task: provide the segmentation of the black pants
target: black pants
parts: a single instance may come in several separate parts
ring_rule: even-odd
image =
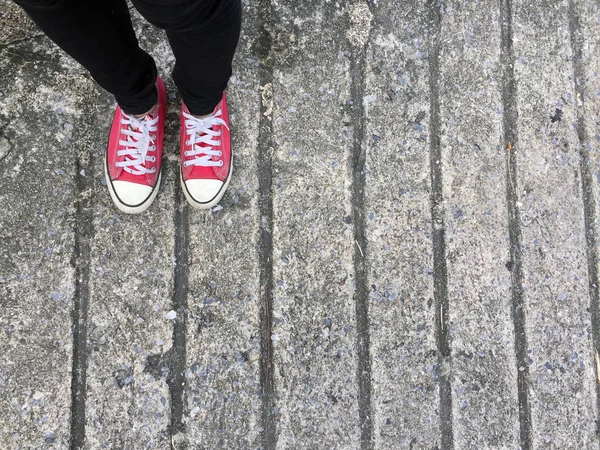
[[[60,47],[85,67],[101,86],[114,95],[121,108],[128,114],[140,114],[149,110],[155,105],[157,98],[155,87],[157,69],[152,57],[140,48],[132,26],[128,8],[125,0],[15,0],[47,35]],[[192,114],[203,115],[210,113],[220,100],[231,74],[231,64],[240,33],[241,21],[241,0],[132,0],[137,9],[151,23],[165,30],[176,59],[173,77],[182,97]]]

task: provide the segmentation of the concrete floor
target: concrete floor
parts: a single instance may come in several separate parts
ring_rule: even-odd
[[[598,449],[599,350],[600,78],[600,3],[596,0],[346,1],[246,0],[242,35],[229,88],[235,164],[232,184],[218,208],[205,212],[189,209],[180,190],[178,172],[178,95],[168,75],[174,61],[163,33],[132,14],[141,43],[155,58],[169,90],[163,181],[156,203],[142,216],[123,215],[112,205],[103,176],[103,154],[115,104],[73,60],[63,54],[8,0],[0,2],[0,449],[277,449]]]

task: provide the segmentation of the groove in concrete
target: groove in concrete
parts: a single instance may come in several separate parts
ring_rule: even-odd
[[[453,435],[453,420],[450,364],[451,352],[448,323],[449,307],[447,288],[447,275],[442,173],[441,156],[440,121],[439,84],[439,64],[441,21],[441,4],[436,0],[428,0],[427,6],[431,36],[429,56],[430,121],[429,136],[431,191],[432,240],[433,250],[435,316],[439,382],[440,425],[441,437],[441,448],[450,449],[454,448]]]
[[[70,446],[71,450],[79,450],[84,448],[85,441],[86,407],[86,377],[88,356],[87,337],[88,308],[90,293],[89,287],[90,275],[90,240],[93,234],[92,213],[89,196],[83,196],[84,193],[92,189],[93,179],[82,175],[82,170],[90,172],[89,167],[82,163],[81,157],[77,157],[75,170],[78,193],[76,204],[74,236],[74,251],[72,263],[75,269],[75,293],[72,314],[73,349],[71,388],[71,407]]]
[[[272,89],[274,65],[272,58],[272,37],[269,32],[270,26],[270,21],[274,14],[270,0],[261,0],[259,6],[264,18],[259,39],[258,54],[260,58],[259,77],[260,87],[262,91],[261,99],[258,140],[258,163],[260,218],[260,235],[259,260],[260,268],[259,281],[261,354],[260,355],[260,384],[262,396],[261,413],[261,445],[264,450],[275,448],[277,443],[277,432],[273,416],[274,404],[272,332],[271,328],[273,313],[273,244],[272,239],[273,219],[272,178],[273,131],[272,118],[269,114],[272,109]]]
[[[182,449],[186,447],[184,438],[185,426],[183,415],[185,401],[184,397],[185,387],[185,367],[187,359],[186,345],[187,339],[187,321],[188,305],[187,301],[188,283],[188,269],[189,265],[188,254],[188,237],[189,233],[188,204],[181,192],[177,196],[174,222],[175,228],[175,250],[174,287],[172,307],[177,313],[173,331],[173,345],[170,355],[164,355],[169,362],[169,375],[166,381],[169,387],[171,402],[170,432],[172,448]],[[175,170],[179,171],[178,166]]]
[[[351,112],[352,122],[354,126],[353,143],[351,158],[351,175],[352,179],[351,192],[351,202],[353,211],[354,237],[355,242],[353,258],[355,277],[355,291],[354,295],[357,335],[357,347],[358,365],[357,370],[359,419],[361,434],[361,450],[374,449],[373,434],[373,426],[371,406],[371,395],[372,391],[371,378],[370,334],[369,323],[368,248],[366,235],[365,214],[365,175],[366,153],[365,130],[365,106],[363,100],[365,95],[366,69],[366,55],[365,46],[356,46],[352,47],[350,70],[351,78],[351,96],[353,104]]]
[[[503,118],[503,145],[506,158],[506,192],[508,217],[510,252],[511,290],[512,301],[511,312],[513,321],[515,341],[515,352],[517,367],[517,384],[519,409],[520,447],[524,450],[530,449],[532,444],[531,431],[531,416],[528,395],[529,365],[527,355],[527,337],[525,331],[525,318],[523,289],[522,285],[523,275],[521,252],[522,245],[521,220],[517,202],[518,197],[517,188],[517,161],[516,153],[518,149],[517,106],[516,82],[514,72],[513,34],[512,29],[512,7],[511,0],[500,0],[501,40],[502,88]]]
[[[569,0],[568,11],[570,43],[573,55],[572,59],[576,100],[576,130],[578,138],[580,158],[580,164],[582,195],[586,241],[586,251],[588,275],[592,334],[592,338],[595,352],[599,352],[600,346],[599,311],[600,303],[598,286],[599,281],[597,265],[598,257],[598,243],[594,228],[597,217],[592,188],[593,184],[592,169],[590,165],[590,155],[587,147],[588,137],[585,121],[585,69],[582,56],[583,48],[583,35],[580,24],[580,19],[575,8],[573,0]],[[594,383],[596,390],[596,409],[600,412],[600,384],[595,381],[600,378],[600,374],[596,373]],[[596,434],[600,436],[600,420],[596,420]]]

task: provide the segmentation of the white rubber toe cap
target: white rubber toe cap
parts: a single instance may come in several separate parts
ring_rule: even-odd
[[[132,207],[140,205],[150,198],[153,190],[150,186],[124,181],[113,181],[112,183],[115,193],[120,201],[126,205]]]
[[[192,179],[186,181],[185,184],[188,192],[192,199],[199,203],[208,204],[215,200],[224,184],[222,181],[213,179]]]

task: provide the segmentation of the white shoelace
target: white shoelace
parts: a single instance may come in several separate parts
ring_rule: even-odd
[[[184,157],[193,157],[195,158],[184,161],[183,165],[186,167],[191,165],[207,167],[219,167],[223,165],[223,160],[213,161],[212,159],[213,155],[218,157],[222,155],[222,151],[213,149],[213,146],[221,146],[221,141],[214,139],[222,134],[215,131],[211,128],[216,125],[223,125],[229,129],[225,121],[221,117],[222,111],[219,109],[216,113],[202,119],[193,116],[193,115],[183,112],[185,119],[186,134],[189,138],[186,142],[186,146],[191,146],[191,150],[184,151]],[[206,146],[199,145],[204,143]]]
[[[151,134],[157,132],[157,125],[159,118],[158,113],[152,120],[147,116],[139,118],[124,113],[120,124],[128,126],[120,132],[128,137],[126,140],[120,140],[119,145],[125,148],[117,151],[117,157],[126,156],[125,160],[116,162],[116,167],[123,167],[124,170],[134,175],[142,175],[156,172],[156,166],[150,169],[145,167],[146,161],[155,162],[156,156],[148,156],[148,152],[156,150],[156,146],[151,144],[155,144],[156,134]]]

